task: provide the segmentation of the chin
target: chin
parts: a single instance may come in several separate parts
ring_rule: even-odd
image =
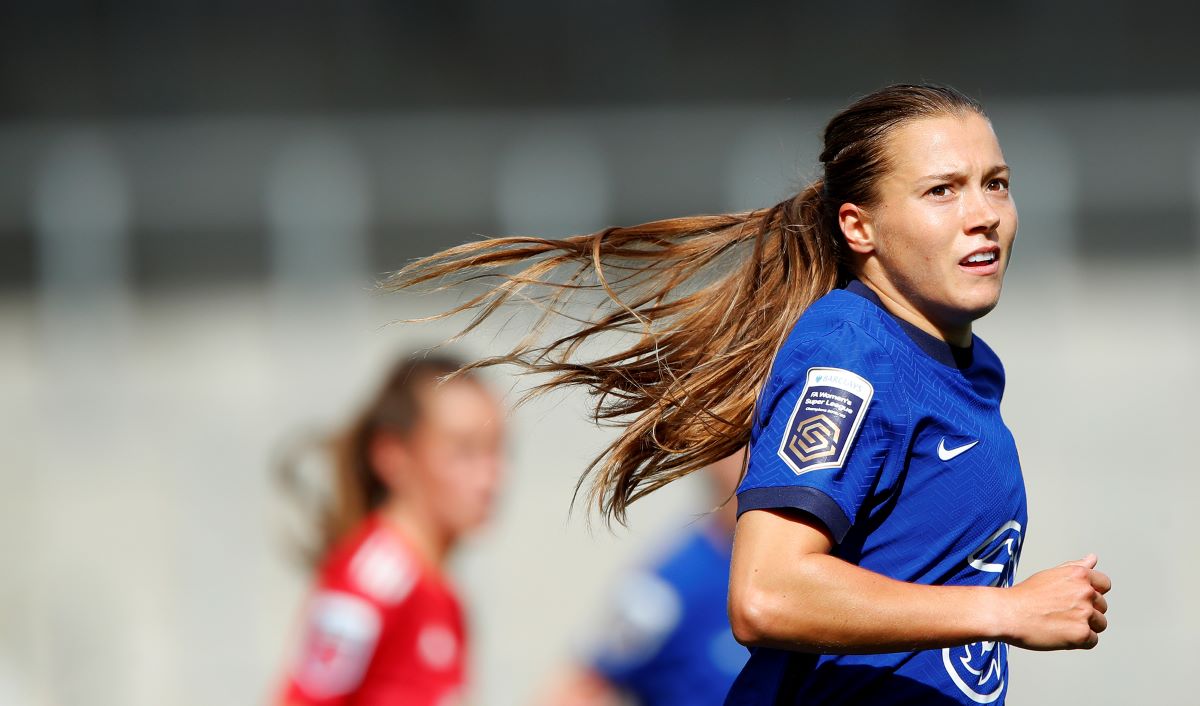
[[[962,302],[961,311],[963,311],[969,321],[975,321],[985,316],[997,307],[999,300],[999,293],[998,289],[995,293],[984,296],[971,297],[970,300]]]
[[[983,293],[972,293],[968,295],[961,294],[951,299],[941,307],[942,321],[951,328],[970,328],[971,324],[989,313],[998,305],[999,296],[981,296]]]
[[[974,318],[978,318],[992,311],[998,304],[1002,289],[1002,279],[998,276],[975,282],[957,297],[960,308],[965,311],[978,312]]]
[[[490,511],[483,510],[478,512],[473,513],[470,517],[464,518],[460,525],[460,535],[469,535],[479,530],[483,527],[487,525],[491,518]]]

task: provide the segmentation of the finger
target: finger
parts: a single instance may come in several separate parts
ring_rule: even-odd
[[[1112,584],[1111,579],[1104,573],[1097,571],[1092,571],[1089,577],[1093,587],[1100,593],[1106,593],[1111,590]]]
[[[1089,553],[1083,558],[1079,560],[1065,562],[1063,566],[1071,566],[1069,565],[1081,566],[1090,570],[1096,566],[1098,558],[1095,554]]]
[[[1098,591],[1093,598],[1093,605],[1098,612],[1106,613],[1108,608],[1108,603],[1106,598],[1101,594]]]
[[[1091,649],[1095,647],[1098,643],[1099,637],[1096,632],[1092,632],[1084,643],[1081,647],[1083,649]]]
[[[1098,634],[1106,629],[1108,625],[1108,621],[1105,615],[1097,611],[1094,610],[1088,621],[1090,627],[1093,632]]]

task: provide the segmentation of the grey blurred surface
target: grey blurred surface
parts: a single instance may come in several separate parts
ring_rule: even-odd
[[[411,258],[488,233],[568,234],[667,216],[767,206],[799,188],[812,173],[822,122],[848,99],[893,80],[945,80],[985,99],[1009,163],[1022,225],[1002,305],[977,326],[1008,367],[1005,416],[1019,443],[1030,499],[1030,526],[1019,577],[1092,551],[1114,578],[1110,629],[1093,653],[1013,654],[1011,704],[1188,704],[1200,610],[1193,601],[1200,547],[1191,529],[1200,478],[1195,446],[1200,375],[1200,95],[1188,12],[1167,3],[1019,3],[1014,14],[977,7],[941,13],[859,4],[767,3],[735,12],[713,4],[617,3],[604,12],[535,1],[503,10],[478,2],[425,10],[408,3],[297,3],[286,13],[264,1],[234,5],[14,3],[0,11],[0,330],[0,706],[188,706],[266,703],[278,682],[308,577],[289,560],[287,530],[296,523],[272,481],[271,467],[286,439],[339,423],[368,392],[392,355],[446,338],[450,324],[409,327],[387,323],[440,310],[453,299],[379,294],[373,282]],[[584,422],[585,398],[564,393],[514,411],[509,485],[496,523],[466,546],[453,567],[472,614],[474,705],[526,704],[540,683],[570,658],[620,570],[704,510],[700,484],[688,479],[634,506],[630,529],[611,533],[567,512],[577,474],[610,436]],[[507,328],[487,327],[457,350],[488,355],[516,338],[523,313]],[[522,383],[497,370],[489,381],[514,401]],[[1020,33],[1023,50],[992,56]],[[856,27],[853,43],[833,28]]]

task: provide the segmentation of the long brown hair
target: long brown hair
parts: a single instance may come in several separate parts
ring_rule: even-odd
[[[316,541],[300,543],[302,558],[311,565],[317,563],[341,540],[387,499],[388,490],[371,464],[370,445],[376,434],[385,433],[406,437],[422,418],[421,397],[425,388],[460,371],[465,362],[444,354],[401,357],[392,367],[373,396],[347,426],[332,434],[310,438],[289,448],[278,467],[280,483],[308,518],[315,517]],[[332,466],[332,491],[312,497],[302,477],[300,464],[313,451],[319,451]]]
[[[383,286],[394,291],[434,282],[436,291],[478,280],[491,281],[489,289],[433,319],[473,309],[476,314],[463,335],[514,298],[532,300],[544,309],[532,332],[507,353],[482,360],[469,367],[512,363],[527,372],[551,375],[531,393],[567,386],[583,386],[595,396],[594,421],[624,426],[624,430],[581,474],[577,490],[593,472],[590,500],[606,517],[623,523],[630,503],[664,485],[733,453],[748,442],[756,397],[770,371],[774,355],[802,312],[814,301],[854,276],[836,216],[841,204],[874,205],[878,179],[888,169],[886,139],[898,125],[919,118],[984,112],[978,103],[951,88],[932,85],[893,85],[860,99],[833,117],[823,132],[822,176],[793,196],[773,206],[743,213],[681,217],[564,238],[504,237],[454,247],[412,263],[390,277]],[[633,333],[633,342],[615,352],[593,357],[584,354],[584,343],[612,333]],[[543,341],[547,320],[561,314],[580,324],[573,332]],[[581,316],[568,306],[574,297],[599,292],[604,298],[591,316]]]

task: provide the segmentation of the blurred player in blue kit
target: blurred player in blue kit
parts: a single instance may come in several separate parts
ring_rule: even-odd
[[[718,706],[749,655],[733,637],[727,616],[727,594],[736,504],[732,499],[744,466],[744,450],[715,463],[704,470],[709,491],[708,498],[717,509],[673,541],[669,549],[650,564],[626,576],[617,587],[592,648],[541,699],[542,706],[604,706],[627,702],[643,706]]]
[[[998,303],[1017,228],[1017,211],[1009,189],[1010,171],[990,121],[978,103],[951,88],[931,85],[894,85],[865,96],[834,116],[824,129],[819,176],[802,191],[773,206],[743,213],[676,218],[555,240],[503,237],[443,252],[400,271],[392,284],[405,287],[520,263],[525,268],[460,308],[494,307],[531,285],[550,289],[547,311],[559,311],[566,293],[590,289],[610,297],[611,305],[572,334],[544,344],[525,343],[496,360],[555,375],[545,387],[584,385],[598,396],[596,421],[621,420],[624,430],[593,468],[592,501],[606,515],[621,520],[629,503],[748,444],[750,459],[739,492],[728,601],[732,629],[752,654],[726,697],[726,705],[863,704],[962,705],[1004,703],[1009,687],[1008,646],[1037,650],[1089,649],[1107,627],[1109,581],[1092,554],[1014,581],[1029,522],[1023,477],[1015,442],[999,412],[1006,379],[999,359],[971,328]],[[615,332],[630,332],[629,347],[585,360],[583,342]]]

